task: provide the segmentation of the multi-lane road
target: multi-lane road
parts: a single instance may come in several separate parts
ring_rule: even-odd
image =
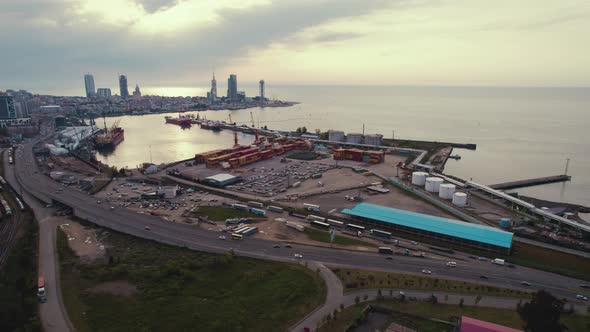
[[[487,276],[486,284],[521,289],[546,289],[558,296],[575,300],[575,296],[580,290],[579,286],[583,281],[546,272],[523,267],[510,268],[494,265],[488,262],[467,261],[454,268],[445,267],[444,262],[434,260],[410,257],[396,257],[392,260],[385,260],[382,255],[300,245],[294,245],[290,248],[272,248],[275,243],[251,238],[242,241],[220,240],[219,234],[179,223],[167,222],[157,217],[136,213],[130,210],[117,206],[113,210],[109,204],[98,204],[97,200],[87,194],[60,185],[39,171],[33,157],[31,144],[22,144],[16,152],[14,170],[16,179],[23,189],[45,202],[56,201],[73,208],[75,215],[101,226],[136,236],[207,252],[222,253],[232,248],[238,255],[272,260],[295,261],[294,254],[301,254],[304,260],[318,262],[323,264],[347,266],[359,268],[411,273],[419,273],[423,269],[431,270],[434,276],[482,282],[481,275]],[[531,283],[530,287],[521,287],[522,280]]]

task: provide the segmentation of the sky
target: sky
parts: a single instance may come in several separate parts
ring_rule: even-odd
[[[224,86],[229,73],[237,73],[239,82],[256,82],[261,79],[276,84],[531,86],[590,86],[590,1],[582,0],[239,0],[0,0],[0,38],[2,45],[0,56],[0,89],[17,88],[44,90],[60,87],[83,87],[83,74],[93,73],[97,87],[116,87],[119,72],[128,75],[130,86],[208,86],[212,71],[216,73],[220,87]]]

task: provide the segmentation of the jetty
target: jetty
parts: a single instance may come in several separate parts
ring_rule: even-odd
[[[497,190],[503,190],[521,188],[552,183],[563,182],[571,180],[571,176],[563,174],[564,175],[559,175],[543,177],[521,180],[501,183],[495,184],[488,186]]]

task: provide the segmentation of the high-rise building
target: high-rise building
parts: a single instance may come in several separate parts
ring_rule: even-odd
[[[98,97],[103,98],[107,98],[111,97],[111,89],[109,88],[99,88],[98,87],[97,92]]]
[[[215,74],[213,72],[213,77],[211,81],[211,88],[209,94],[208,92],[208,97],[210,101],[214,102],[217,98],[217,83],[215,78]]]
[[[259,99],[260,105],[264,105],[266,100],[265,99],[265,82],[264,80],[260,80],[259,83],[259,88],[260,92],[259,96],[260,100]]]
[[[227,96],[230,102],[234,102],[238,101],[237,81],[237,77],[235,74],[231,74],[228,79],[228,85]]]
[[[16,108],[15,107],[14,100],[12,96],[4,95],[0,95],[0,119],[15,119],[17,116]]]
[[[95,89],[95,85],[93,75],[89,74],[85,74],[87,75],[84,75],[85,86],[86,96],[89,98],[95,96],[96,92]]]
[[[129,97],[128,85],[127,84],[127,79],[125,75],[120,75],[119,78],[120,96],[123,97]]]

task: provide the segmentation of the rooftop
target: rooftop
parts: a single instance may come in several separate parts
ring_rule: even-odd
[[[220,173],[222,174],[218,174],[211,176],[207,177],[206,180],[220,182],[222,182],[230,180],[236,178],[236,176],[230,174],[224,173]]]
[[[462,316],[461,321],[461,332],[522,332],[522,330],[515,329],[508,327],[476,319],[466,316]]]
[[[363,217],[388,223],[432,232],[484,243],[506,248],[510,248],[512,240],[513,234],[492,227],[464,222],[460,221],[413,212],[366,203],[359,203],[351,209],[343,209],[343,213],[359,217]]]

